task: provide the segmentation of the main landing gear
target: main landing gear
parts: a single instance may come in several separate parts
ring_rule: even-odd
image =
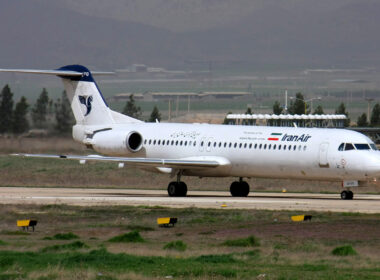
[[[352,200],[353,198],[353,192],[351,191],[345,190],[341,192],[341,199],[346,200]]]
[[[187,193],[187,185],[183,182],[181,180],[181,173],[180,171],[177,175],[177,180],[175,181],[170,182],[167,189],[169,196],[174,197],[185,197]],[[250,191],[250,187],[249,184],[240,177],[238,181],[233,182],[230,187],[230,192],[233,197],[247,197]]]
[[[230,192],[233,197],[247,197],[249,193],[250,189],[249,184],[241,179],[243,178],[241,176],[238,181],[233,182],[230,187]]]
[[[185,197],[187,193],[187,186],[184,182],[180,181],[181,177],[181,173],[180,171],[177,175],[177,181],[170,182],[167,189],[169,196],[174,197]]]

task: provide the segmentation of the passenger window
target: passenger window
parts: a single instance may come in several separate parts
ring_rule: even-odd
[[[305,152],[307,148],[306,144],[303,149]]]
[[[185,141],[184,144],[184,146],[187,146],[187,141]]]
[[[145,138],[144,142],[145,146],[147,144],[147,140]]]
[[[196,146],[196,141],[194,141],[193,146]]]
[[[182,146],[183,142],[184,141],[180,141],[180,146]]]
[[[252,143],[249,144],[249,149],[253,148],[252,147]]]
[[[225,141],[224,146],[225,149],[227,145],[227,144]]]
[[[152,142],[152,141],[150,138],[149,142],[149,146]]]
[[[202,140],[201,145],[203,148],[204,143]]]
[[[279,144],[278,149],[281,150],[281,145],[280,146]]]
[[[297,145],[294,145],[293,150],[295,151],[297,147],[295,146]]]
[[[352,150],[354,150],[355,149],[353,145],[354,144],[348,143],[346,143],[345,147],[345,151]]]
[[[161,144],[161,140],[158,140],[157,144],[160,145]]]
[[[370,148],[368,144],[354,144],[356,149],[359,150],[370,150]]]
[[[235,149],[237,147],[237,143],[235,143],[234,146]]]
[[[174,140],[172,140],[171,143],[171,145],[174,145]]]
[[[264,144],[260,144],[259,147],[260,151],[261,149],[261,148],[263,145]]]
[[[286,150],[286,145],[284,145],[283,148],[283,150]]]
[[[242,147],[242,143],[240,143],[239,146],[240,149]]]
[[[211,142],[208,142],[208,147],[212,146],[211,145]]]
[[[274,151],[276,148],[276,143],[273,147]]]
[[[255,149],[257,149],[257,142],[254,146]]]
[[[221,144],[223,143],[219,142],[219,148],[223,145]]]
[[[343,151],[344,149],[344,143],[341,143],[338,148],[338,151]]]
[[[271,144],[269,144],[268,148],[270,151],[271,147]]]
[[[214,146],[215,148],[217,143],[215,142],[214,142]]]
[[[298,150],[301,151],[301,147],[302,149],[301,145],[299,145]]]
[[[229,146],[230,149],[232,145],[232,144],[230,141]]]
[[[175,143],[176,147],[177,146],[179,142],[178,139]]]
[[[247,148],[247,144],[245,142],[244,147],[245,148]]]

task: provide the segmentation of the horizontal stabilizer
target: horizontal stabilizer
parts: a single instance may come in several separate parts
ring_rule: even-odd
[[[45,70],[25,69],[0,69],[0,72],[19,73],[38,74],[50,75],[63,76],[68,76],[72,77],[75,76],[79,77],[83,75],[83,73],[81,72],[66,70]],[[93,75],[112,75],[115,73],[113,72],[97,72],[95,71],[90,73]]]

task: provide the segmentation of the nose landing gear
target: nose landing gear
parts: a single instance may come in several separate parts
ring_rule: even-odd
[[[353,198],[353,192],[351,191],[345,190],[341,192],[341,199],[346,200],[352,200]]]

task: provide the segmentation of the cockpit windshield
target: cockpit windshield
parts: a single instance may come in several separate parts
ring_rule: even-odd
[[[353,143],[341,143],[338,148],[339,151],[359,150],[378,150],[375,144],[361,143],[357,143],[351,144]]]
[[[354,144],[357,150],[370,150],[370,146],[367,144]]]

